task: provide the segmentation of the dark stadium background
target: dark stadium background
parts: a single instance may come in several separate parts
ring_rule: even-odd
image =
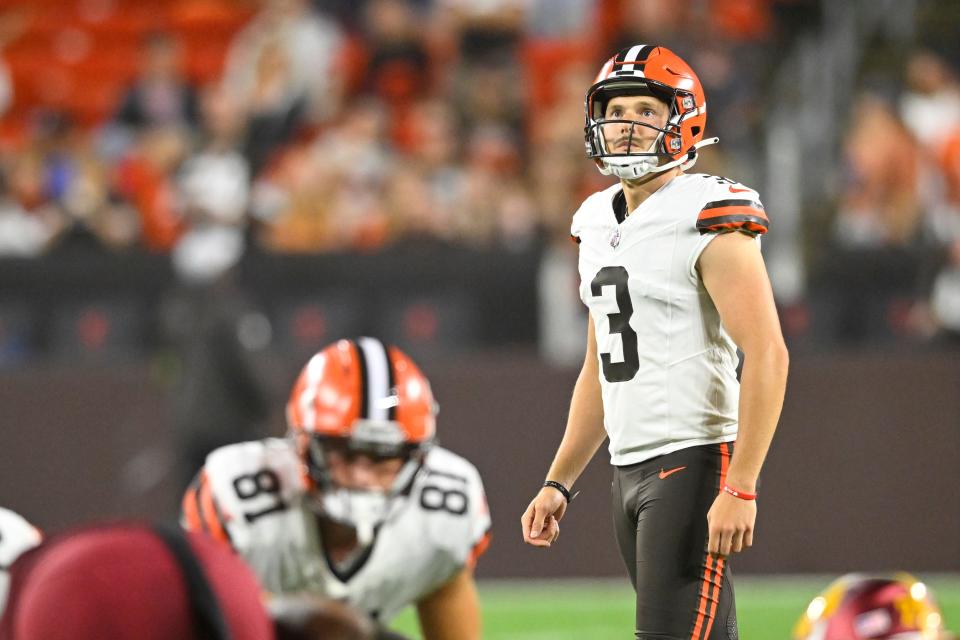
[[[739,575],[833,574],[901,569],[953,579],[960,571],[960,66],[960,5],[951,1],[709,0],[542,0],[471,3],[454,0],[281,1],[201,0],[3,0],[0,14],[0,502],[50,531],[89,519],[135,516],[175,519],[184,480],[210,445],[283,432],[282,404],[298,369],[315,349],[343,335],[375,334],[410,351],[431,379],[441,406],[439,440],[475,463],[484,477],[494,521],[494,542],[478,568],[479,579],[622,576],[608,521],[608,468],[601,454],[580,482],[581,496],[564,521],[562,543],[545,555],[522,546],[517,524],[559,441],[582,350],[585,321],[576,293],[575,248],[567,239],[569,218],[584,195],[607,184],[582,155],[582,96],[603,59],[624,44],[659,41],[687,58],[703,79],[710,108],[708,128],[722,143],[704,151],[696,170],[728,176],[758,188],[773,224],[763,245],[792,359],[784,414],[763,475],[756,546],[733,565]],[[311,25],[294,39],[289,22]],[[152,54],[157,76],[143,83]]]

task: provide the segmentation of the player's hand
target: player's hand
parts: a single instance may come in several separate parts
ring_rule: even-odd
[[[550,487],[543,487],[529,505],[521,518],[523,540],[528,544],[539,547],[548,547],[559,538],[559,520],[563,517],[567,504],[566,499],[558,490]]]
[[[757,509],[756,500],[744,500],[722,492],[716,498],[707,515],[709,531],[708,552],[715,555],[727,556],[733,553],[738,553],[752,545]]]

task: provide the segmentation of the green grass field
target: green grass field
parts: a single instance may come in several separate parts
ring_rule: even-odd
[[[605,581],[561,581],[553,582],[513,581],[479,582],[483,611],[485,640],[621,640],[633,637],[633,594],[626,582]],[[831,580],[830,576],[804,577],[736,577],[736,583],[740,637],[745,640],[787,640],[796,621],[808,604]],[[960,626],[960,575],[920,576],[935,590],[947,628],[956,631]],[[391,627],[414,638],[420,638],[413,609],[408,609]]]

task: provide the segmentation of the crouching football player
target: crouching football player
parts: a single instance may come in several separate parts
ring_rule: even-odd
[[[182,523],[189,529],[202,530],[234,548],[246,559],[268,591],[278,594],[306,592],[346,602],[385,624],[408,604],[415,604],[421,629],[426,640],[468,640],[480,638],[480,612],[472,567],[489,540],[490,519],[480,475],[469,461],[434,444],[436,406],[428,380],[405,353],[371,338],[338,341],[314,355],[302,370],[287,403],[288,437],[233,444],[213,451],[183,498]]]

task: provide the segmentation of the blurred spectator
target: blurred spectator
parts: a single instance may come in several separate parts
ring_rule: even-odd
[[[467,142],[463,199],[457,208],[464,241],[481,246],[488,246],[497,240],[501,212],[505,197],[516,192],[516,177],[520,172],[520,151],[516,135],[510,130],[499,126],[489,125],[475,129]],[[523,216],[530,212],[524,211]]]
[[[530,155],[535,163],[541,156],[556,157],[551,154],[544,154],[542,150],[546,147],[568,156],[572,156],[582,161],[579,166],[590,168],[592,163],[584,160],[583,152],[584,88],[591,86],[596,70],[584,63],[577,63],[565,67],[553,78],[554,98],[551,102],[545,104],[535,101],[529,107],[530,119],[529,126],[530,148],[535,151]],[[576,206],[576,201],[570,200],[570,206]]]
[[[943,266],[936,275],[932,287],[930,298],[930,308],[936,328],[941,332],[942,337],[955,344],[960,344],[960,238],[947,245],[946,255]]]
[[[279,85],[268,90],[278,94],[271,100],[289,105],[303,100],[307,117],[313,121],[322,121],[339,111],[342,88],[336,65],[343,42],[343,33],[336,23],[313,10],[307,0],[262,0],[262,9],[235,38],[228,53],[224,81],[233,96],[247,106],[263,105],[264,75],[272,76],[269,80]],[[268,61],[260,60],[267,55]]]
[[[901,100],[900,108],[904,123],[918,141],[926,148],[935,153],[939,151],[946,140],[945,134],[954,131],[960,124],[960,87],[954,74],[940,57],[930,51],[920,51],[909,57],[906,69],[907,90]]]
[[[773,28],[772,1],[768,0],[712,0],[708,3],[709,19],[712,33],[732,42],[740,43],[761,41],[769,36]]]
[[[335,223],[329,204],[334,190],[337,176],[328,166],[319,167],[314,165],[310,145],[305,143],[288,147],[257,180],[252,191],[253,215],[264,224],[259,235],[260,245],[270,251],[280,253],[296,253],[332,250],[340,248],[334,231]]]
[[[722,164],[717,169],[744,182],[752,184],[760,181],[758,173],[762,168],[756,159],[762,156],[762,128],[766,105],[761,87],[767,63],[758,46],[748,44],[732,45],[710,38],[708,43],[697,46],[691,62],[699,72],[709,103],[708,131],[719,135],[722,144],[710,148],[710,156],[722,156]],[[713,166],[697,170],[711,172]]]
[[[238,149],[244,130],[244,122],[237,106],[220,87],[211,87],[203,96],[203,144],[200,150],[185,161],[179,175],[179,194],[186,229],[173,248],[173,258],[179,272],[189,280],[202,283],[210,282],[238,262],[244,251],[249,194],[250,168],[247,161]]]
[[[855,101],[843,145],[845,168],[841,194],[833,229],[833,242],[821,257],[812,283],[814,315],[822,320],[824,332],[819,338],[849,344],[876,344],[906,337],[916,331],[916,324],[911,318],[911,310],[919,293],[924,252],[920,247],[921,209],[918,190],[919,146],[887,102],[876,95],[864,92]]]
[[[267,164],[275,150],[291,139],[303,122],[307,101],[306,97],[290,91],[291,61],[280,39],[265,42],[257,60],[252,89],[244,106],[247,111],[248,124],[245,152],[255,175]],[[232,96],[225,99],[237,102]]]
[[[36,255],[55,246],[60,250],[80,247],[96,250],[114,250],[129,247],[137,241],[139,230],[135,213],[111,198],[106,165],[94,154],[88,135],[73,124],[67,115],[49,112],[38,116],[26,145],[14,155],[9,172],[9,192],[12,199],[6,203],[4,220],[21,228],[26,235],[22,238],[10,237],[8,247],[22,254]],[[14,227],[8,227],[8,233],[15,234]]]
[[[619,31],[613,35],[613,43],[605,49],[616,51],[639,44],[666,43],[673,50],[682,55],[691,43],[691,39],[695,36],[693,30],[685,27],[691,23],[692,11],[690,0],[624,0],[618,19]]]
[[[0,16],[0,53],[4,50],[9,43],[13,42],[21,35],[29,21],[28,12],[18,8],[7,8]],[[9,68],[4,59],[0,56],[0,117],[3,117],[14,102],[14,87]]]
[[[921,306],[919,311],[929,313],[929,329],[931,333],[938,331],[951,341],[960,342],[960,126],[942,142],[938,159],[943,178],[942,197],[928,209],[929,230],[935,247],[930,251],[933,274],[929,289],[929,307]]]
[[[1,57],[0,59],[0,118],[4,115],[13,102],[13,84],[11,79],[9,69]]]
[[[63,214],[65,227],[56,239],[56,251],[77,249],[121,251],[132,247],[140,240],[140,225],[136,211],[123,202],[116,200],[109,191],[107,169],[100,160],[90,153],[86,152],[75,158],[74,170],[60,201],[60,209]]]
[[[456,208],[461,199],[464,186],[463,176],[464,172],[460,154],[460,124],[452,107],[447,101],[433,98],[418,102],[411,108],[407,129],[408,141],[406,146],[407,156],[404,161],[411,161],[423,175],[436,206],[448,216],[456,216]]]
[[[0,167],[0,256],[31,257],[41,255],[65,224],[63,218],[52,205],[45,204],[42,193],[42,175],[39,157],[37,153],[22,153],[13,160],[13,165],[8,169]]]
[[[550,39],[574,40],[595,37],[593,32],[598,26],[597,16],[598,4],[603,0],[529,0],[525,21],[525,31],[529,37]]]
[[[364,39],[369,52],[369,61],[367,65],[365,85],[366,90],[375,93],[395,110],[401,110],[416,98],[428,94],[432,86],[431,63],[422,30],[418,29],[418,21],[415,12],[404,0],[372,0],[367,4],[364,27]]]
[[[771,4],[771,9],[774,21],[772,37],[782,50],[792,49],[796,40],[802,37],[808,37],[820,27],[823,19],[822,14],[823,6],[820,0],[774,0]]]
[[[275,213],[271,228],[265,233],[268,246],[280,250],[308,251],[312,250],[375,249],[387,242],[388,222],[382,199],[383,189],[393,165],[393,155],[387,134],[386,111],[381,103],[371,98],[356,100],[346,109],[342,121],[319,136],[307,153],[295,151],[285,157],[282,168],[265,179],[272,184],[272,201],[281,204]],[[268,190],[262,182],[256,187],[261,197]],[[298,235],[308,228],[314,229],[308,238]]]
[[[845,182],[834,230],[836,243],[849,247],[875,247],[904,245],[915,239],[920,213],[917,187],[918,145],[886,101],[874,95],[864,94],[857,99],[851,111],[851,119],[844,142]]]
[[[523,109],[524,99],[521,70],[515,61],[505,65],[457,66],[452,99],[467,130],[486,125],[507,126],[518,135],[524,135],[523,118]]]
[[[392,232],[395,236],[420,242],[441,238],[449,239],[455,232],[455,227],[448,222],[452,211],[439,206],[422,172],[411,166],[399,166],[392,173],[386,185],[384,200],[391,223]]]
[[[446,50],[450,59],[459,60],[456,65],[444,65],[444,70],[451,73],[451,97],[466,127],[470,129],[482,124],[507,125],[522,135],[523,86],[519,55],[524,36],[525,18],[528,5],[527,0],[438,0],[435,31],[447,34],[448,43],[436,45]]]
[[[191,128],[198,123],[199,114],[196,92],[182,74],[182,45],[173,35],[162,32],[153,32],[145,38],[141,49],[140,75],[124,95],[114,119],[117,123],[134,129],[169,125]]]
[[[147,251],[164,253],[170,251],[185,229],[180,208],[174,176],[188,149],[189,137],[185,131],[174,126],[147,128],[138,134],[136,142],[118,164],[115,180],[118,193],[135,207],[140,217],[141,240]]]
[[[510,64],[517,54],[517,50],[524,35],[524,26],[529,0],[437,0],[439,17],[452,36],[457,48],[457,53],[467,65],[499,66]]]

